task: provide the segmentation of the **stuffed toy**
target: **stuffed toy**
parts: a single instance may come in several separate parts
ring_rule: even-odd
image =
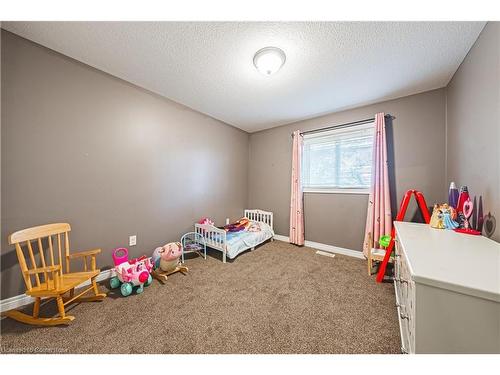
[[[181,243],[177,242],[173,242],[165,245],[161,247],[155,249],[152,256],[155,268],[159,268],[163,271],[169,272],[175,269],[179,263],[179,259],[182,254],[182,247]]]
[[[210,218],[206,217],[202,218],[198,221],[198,224],[209,225],[210,225],[214,226],[215,224]]]

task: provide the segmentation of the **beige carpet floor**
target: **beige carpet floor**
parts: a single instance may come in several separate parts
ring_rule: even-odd
[[[398,353],[400,347],[399,330],[392,284],[378,284],[366,274],[366,264],[363,260],[340,255],[330,257],[318,255],[311,248],[298,248],[284,242],[274,241],[258,247],[255,251],[244,253],[225,265],[218,258],[218,253],[212,252],[206,261],[199,257],[186,260],[190,269],[188,275],[174,274],[163,286],[155,280],[142,294],[123,297],[113,290],[103,302],[83,303],[72,306],[69,313],[77,318],[68,326],[48,327],[41,328],[25,325],[6,318],[1,321],[1,352],[96,353]],[[51,301],[41,313],[56,313]]]

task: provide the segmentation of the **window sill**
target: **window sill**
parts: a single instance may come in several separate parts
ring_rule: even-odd
[[[369,195],[369,190],[367,189],[303,189],[303,193],[326,194],[348,194],[365,195]]]

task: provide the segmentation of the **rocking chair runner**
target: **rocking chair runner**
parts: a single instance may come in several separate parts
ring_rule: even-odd
[[[9,244],[14,244],[22,274],[26,287],[26,294],[35,298],[32,316],[14,310],[8,311],[4,315],[24,323],[38,325],[50,325],[69,324],[75,317],[65,314],[65,306],[73,302],[94,301],[101,301],[106,297],[106,293],[100,293],[95,279],[101,271],[96,268],[96,255],[102,251],[97,249],[70,254],[69,243],[69,237],[70,225],[66,223],[56,223],[25,229],[14,233],[9,236]],[[59,317],[45,318],[38,317],[42,298],[47,298],[46,302],[52,299],[56,299]],[[79,258],[83,259],[83,272],[70,272],[70,260]],[[90,282],[90,286],[75,295],[75,288],[86,282]],[[36,243],[41,267],[37,266],[34,248],[32,241]],[[25,244],[31,266],[28,267],[22,246]],[[57,260],[54,253],[55,242],[54,244],[53,237],[57,243]],[[46,253],[43,247],[44,242],[48,248],[48,259],[45,258]],[[83,297],[89,292],[94,292],[91,296]],[[62,253],[63,249],[62,242],[64,238],[64,259]],[[63,258],[65,267],[65,272],[63,272]],[[69,296],[64,295],[69,292]]]

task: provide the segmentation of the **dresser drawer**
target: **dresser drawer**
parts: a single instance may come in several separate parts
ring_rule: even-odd
[[[415,353],[415,285],[411,277],[407,260],[404,253],[399,245],[399,241],[396,240],[395,245],[395,256],[394,280],[398,318],[401,332],[401,337],[402,345],[401,349],[403,353]]]

